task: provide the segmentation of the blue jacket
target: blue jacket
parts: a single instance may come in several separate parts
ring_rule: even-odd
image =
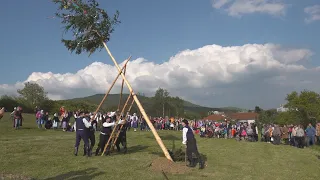
[[[312,125],[311,127],[307,127],[306,131],[306,135],[310,137],[313,136],[317,135],[316,134],[316,130]]]

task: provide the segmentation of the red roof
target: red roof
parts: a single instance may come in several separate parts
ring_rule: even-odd
[[[230,118],[234,120],[257,120],[258,118],[258,113],[248,112],[246,113],[234,113],[230,115]]]
[[[212,114],[214,115],[210,115],[207,117],[202,119],[206,120],[210,120],[215,121],[224,120],[228,117],[223,116],[220,114]]]

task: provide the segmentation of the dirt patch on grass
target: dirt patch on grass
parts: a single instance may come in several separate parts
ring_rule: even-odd
[[[187,173],[191,171],[191,169],[187,167],[185,162],[172,162],[164,158],[161,157],[154,160],[153,161],[150,165],[150,168],[154,171],[162,172],[162,171],[166,173],[175,174],[183,174]]]
[[[34,178],[26,177],[21,175],[11,174],[4,174],[0,173],[0,180],[34,180]]]

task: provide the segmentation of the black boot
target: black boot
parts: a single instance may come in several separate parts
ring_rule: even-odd
[[[83,156],[86,156],[87,154],[87,149],[88,148],[84,147],[84,152]]]
[[[197,159],[196,158],[192,158],[192,159],[191,163],[189,167],[196,167],[197,163]]]
[[[75,147],[74,150],[74,155],[77,156],[78,154],[78,147]]]
[[[205,165],[205,163],[201,158],[199,161],[199,169],[204,169]]]
[[[195,167],[196,166],[195,159],[193,157],[190,161],[189,159],[189,164],[186,166],[191,167]]]
[[[87,156],[90,157],[92,156],[92,148],[90,147],[88,147]]]

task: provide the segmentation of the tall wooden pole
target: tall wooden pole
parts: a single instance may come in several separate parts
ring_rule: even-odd
[[[129,114],[132,107],[135,101],[134,100],[133,98],[132,101],[126,115],[127,117],[128,115]]]
[[[120,119],[121,114],[123,114],[126,107],[132,95],[130,94],[128,97],[126,102],[120,114],[120,116],[117,117],[116,123],[113,128],[111,135],[108,140],[104,147],[104,149],[101,156],[102,156],[104,155],[106,151],[108,146],[109,146],[115,132],[118,127],[118,126],[117,122],[118,123]]]
[[[109,88],[102,100],[98,106],[92,117],[91,121],[92,121],[97,113],[100,109],[102,105],[106,99],[112,89],[119,77],[122,73],[122,72],[126,67],[127,64],[131,58],[131,56],[129,56],[129,58],[125,61],[124,65],[121,70],[116,77],[112,83],[112,84]]]
[[[130,84],[122,72],[121,69],[113,56],[110,51],[105,42],[103,42],[103,44],[110,57],[114,63],[122,77],[128,87],[129,91],[130,89],[130,94],[132,94],[133,98],[137,105],[141,113],[146,121],[152,132],[157,142],[161,148],[165,156],[168,160],[173,161],[168,151],[163,142],[159,136],[156,130],[150,120],[144,109],[136,95],[133,90]]]
[[[120,110],[122,99],[123,94],[124,80],[122,80],[121,91],[119,101],[118,107],[117,111],[121,111]],[[124,76],[126,72],[126,71],[126,65],[123,71]]]

